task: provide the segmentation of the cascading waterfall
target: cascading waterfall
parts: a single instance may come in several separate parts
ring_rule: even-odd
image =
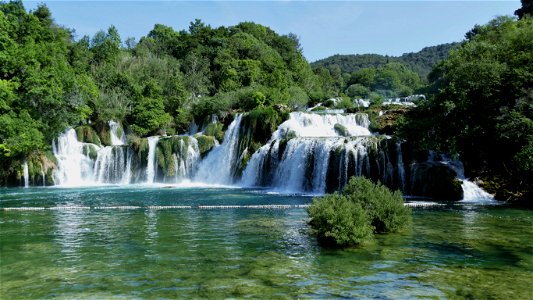
[[[55,184],[63,186],[73,186],[107,184],[125,184],[142,182],[151,184],[158,181],[172,183],[178,183],[185,179],[191,179],[195,174],[200,157],[198,142],[194,137],[186,136],[158,137],[160,136],[149,137],[145,140],[147,152],[142,157],[140,149],[134,150],[132,146],[124,145],[116,145],[101,147],[94,144],[78,142],[75,130],[69,129],[53,144],[54,153],[58,161],[58,167],[54,172]],[[164,139],[179,141],[179,147],[170,149],[171,153],[167,153],[172,160],[172,177],[167,175],[160,164],[163,158],[157,156],[160,151],[158,144]],[[114,139],[115,143],[121,144]]]
[[[85,144],[78,141],[75,130],[73,129],[68,129],[65,133],[59,136],[56,142],[53,143],[53,153],[57,160],[57,167],[54,171],[54,181],[57,185],[70,186],[77,186],[94,184],[94,180],[93,171],[94,163],[87,153],[87,147],[94,147],[97,151],[99,147],[93,144]]]
[[[93,171],[95,183],[118,183],[125,184],[129,183],[131,172],[129,168],[131,167],[131,154],[129,148],[123,147],[126,142],[124,133],[119,133],[120,127],[119,123],[110,120],[108,123],[110,130],[110,134],[111,146],[104,147],[97,152],[97,156],[94,165],[94,169]]]
[[[24,161],[23,168],[24,183],[24,187],[27,188],[29,187],[29,173],[28,162],[26,161]]]
[[[188,145],[183,141],[185,140],[180,140],[180,148],[179,155],[174,154],[173,157],[175,161],[176,174],[175,181],[177,183],[185,179],[191,178],[195,170],[196,170],[197,164],[200,159],[200,153],[197,140],[193,137],[189,137]]]
[[[198,171],[195,177],[195,181],[212,184],[223,184],[227,185],[233,183],[233,176],[235,169],[235,163],[238,157],[239,134],[241,125],[242,115],[238,114],[229,126],[224,137],[223,143],[217,146],[210,151],[206,158],[201,161]]]
[[[121,129],[120,124],[114,121],[109,121],[108,124],[110,128],[110,132],[111,144],[115,146],[121,145],[125,145],[126,141],[125,136],[123,132],[119,134],[119,129]]]
[[[148,137],[148,154],[146,172],[146,183],[148,184],[152,184],[156,175],[157,170],[155,161],[156,147],[159,140],[159,136],[151,136],[153,137]]]
[[[352,175],[365,176],[378,179],[392,186],[402,188],[405,184],[403,165],[401,158],[401,149],[397,143],[394,149],[397,153],[394,164],[388,152],[379,145],[380,141],[388,142],[384,139],[372,136],[368,129],[369,123],[367,114],[352,114],[348,115],[334,114],[311,114],[310,113],[290,113],[289,119],[285,122],[274,132],[270,141],[253,154],[243,174],[241,183],[245,186],[260,186],[271,187],[286,192],[302,192],[321,193],[341,189]],[[338,131],[339,126],[347,131],[350,136],[346,137],[340,134],[347,133]]]
[[[462,162],[458,160],[453,160],[441,154],[441,160],[456,172],[458,179],[462,181],[461,185],[463,192],[463,202],[480,202],[493,201],[493,196],[485,191],[481,188],[475,183],[467,179],[464,174],[464,166]],[[435,160],[435,153],[431,151],[428,160],[433,161]]]
[[[129,148],[121,146],[107,146],[98,151],[98,154],[94,166],[94,178],[97,183],[115,183],[128,184],[131,174],[130,167],[131,169],[131,151]]]
[[[390,137],[373,135],[368,128],[370,123],[367,114],[323,114],[292,112],[287,121],[283,122],[272,135],[271,139],[250,157],[245,168],[243,164],[248,156],[248,142],[251,132],[245,128],[242,115],[237,115],[226,131],[223,143],[212,148],[205,158],[201,159],[198,139],[192,136],[155,136],[140,140],[137,144],[127,145],[119,124],[113,121],[109,122],[111,146],[102,147],[94,144],[78,142],[75,130],[69,129],[52,144],[58,165],[53,174],[55,184],[65,186],[104,184],[156,183],[154,182],[179,183],[186,179],[201,183],[231,185],[240,177],[240,185],[248,187],[266,187],[285,192],[320,194],[340,190],[352,176],[364,176],[383,183],[393,189],[401,189],[406,195],[413,191],[413,185],[424,187],[425,173],[433,164],[452,169],[462,182],[465,202],[489,200],[493,197],[464,177],[463,166],[459,161],[448,159],[441,155],[430,153],[427,162],[413,162],[411,156],[402,154],[402,145]],[[30,185],[26,162],[24,167],[24,185]],[[409,169],[404,169],[404,161],[410,165]],[[43,171],[42,176],[45,185],[45,175]]]
[[[494,200],[493,196],[482,189],[473,182],[470,181],[466,179],[463,179],[461,185],[463,190],[464,196],[462,202],[490,202],[494,201]]]
[[[281,139],[291,135],[291,134],[297,137],[340,137],[338,130],[335,129],[335,125],[344,127],[346,129],[350,136],[369,136],[371,133],[368,128],[370,124],[367,114],[350,114],[346,115],[340,114],[318,114],[299,112],[293,112],[290,115],[288,120],[281,124],[273,134],[272,139]]]
[[[463,163],[459,160],[450,158],[445,155],[436,153],[433,151],[429,151],[427,159],[422,162],[414,162],[411,166],[411,176],[410,180],[411,184],[410,189],[411,194],[415,189],[419,189],[416,192],[420,193],[421,184],[420,183],[424,181],[426,176],[428,176],[428,170],[433,167],[437,166],[444,167],[452,171],[456,179],[460,181],[463,194],[463,199],[460,201],[467,202],[482,202],[493,201],[493,196],[486,192],[475,183],[467,179],[464,174],[464,168]]]

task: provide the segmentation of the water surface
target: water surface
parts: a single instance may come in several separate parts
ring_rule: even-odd
[[[310,203],[311,197],[270,194],[264,191],[220,188],[170,188],[139,186],[119,187],[110,186],[72,189],[49,188],[0,189],[0,299],[57,298],[241,298],[372,298],[387,299],[410,298],[468,298],[531,299],[533,295],[533,212],[500,206],[460,204],[413,210],[413,226],[408,232],[377,237],[374,243],[363,248],[345,250],[323,249],[309,233],[306,210],[301,208],[279,209],[238,208],[230,209],[198,209],[207,205],[257,205],[282,204],[294,207]],[[19,207],[50,208],[42,210],[4,210]],[[190,206],[190,208],[168,208],[172,206]]]

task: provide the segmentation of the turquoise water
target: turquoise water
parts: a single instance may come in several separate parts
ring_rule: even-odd
[[[533,292],[533,212],[500,206],[450,205],[428,209],[413,209],[413,227],[405,233],[377,237],[374,243],[363,248],[343,250],[321,248],[310,233],[306,210],[297,206],[310,203],[311,197],[270,194],[260,190],[200,188],[136,187],[98,187],[78,189],[43,188],[17,189],[0,189],[0,299],[66,298],[294,298],[369,298],[388,299],[423,298],[532,299]],[[290,205],[289,209],[240,208],[198,209],[207,205],[260,205],[277,204]],[[49,208],[42,210],[5,210],[18,207]],[[174,208],[170,206],[190,206],[190,208]]]

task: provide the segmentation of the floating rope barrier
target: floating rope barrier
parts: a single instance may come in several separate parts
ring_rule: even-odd
[[[292,205],[274,204],[267,205],[209,205],[187,206],[96,206],[92,207],[86,206],[66,206],[44,207],[8,207],[0,208],[3,211],[44,211],[48,210],[53,211],[88,210],[143,210],[141,209],[150,210],[161,210],[184,209],[198,209],[203,210],[226,209],[300,209],[309,208],[309,204]],[[444,206],[444,203],[424,202],[408,202],[403,205],[411,207],[427,207]]]
[[[404,203],[404,205],[409,207],[420,208],[420,207],[425,208],[442,206],[446,206],[448,204],[443,203],[427,202],[406,202],[408,203]]]

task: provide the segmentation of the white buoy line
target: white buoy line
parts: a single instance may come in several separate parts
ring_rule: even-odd
[[[309,208],[309,204],[292,205],[272,204],[267,205],[208,205],[188,206],[184,205],[164,206],[96,206],[92,207],[88,206],[66,206],[44,207],[8,207],[0,208],[3,211],[58,211],[91,210],[138,210],[142,209],[149,210],[160,210],[183,209],[198,209],[202,210],[225,209],[296,209]],[[444,203],[424,202],[408,202],[403,205],[411,207],[425,207],[444,206]]]
[[[309,207],[309,205],[201,205],[197,206],[96,206],[92,207],[84,206],[67,206],[45,207],[8,207],[0,208],[0,210],[7,211],[33,211],[56,210],[136,210],[140,209],[155,210],[182,209],[282,209],[305,208]]]

